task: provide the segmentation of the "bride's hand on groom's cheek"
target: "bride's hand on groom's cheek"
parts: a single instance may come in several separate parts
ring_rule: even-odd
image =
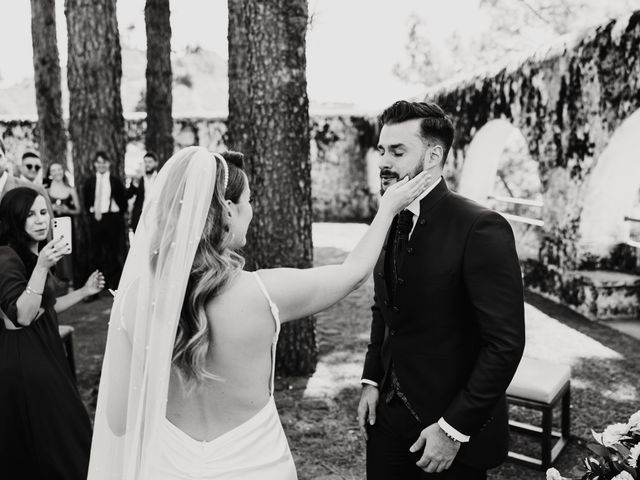
[[[449,469],[460,447],[460,443],[452,440],[448,437],[436,422],[422,431],[417,441],[410,447],[410,451],[415,453],[424,448],[422,455],[416,465],[428,473],[439,473]]]

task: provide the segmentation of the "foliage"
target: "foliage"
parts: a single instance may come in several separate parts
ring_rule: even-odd
[[[591,454],[583,459],[583,463],[586,470],[581,479],[586,480],[638,480],[639,476],[638,464],[640,453],[640,410],[630,417],[627,423],[619,423],[608,426],[602,433],[592,432],[596,442],[588,445]],[[552,468],[546,471],[547,480],[566,480],[556,469]]]
[[[407,60],[395,65],[394,72],[399,78],[410,83],[428,86],[433,85],[456,74],[472,72],[498,62],[504,62],[505,58],[528,53],[561,35],[603,22],[608,19],[640,8],[640,0],[612,0],[605,2],[593,0],[479,0],[478,21],[486,20],[486,27],[479,33],[470,38],[455,31],[443,42],[435,43],[430,33],[429,21],[414,14],[409,18],[408,33],[406,45]]]
[[[180,75],[176,75],[174,80],[176,85],[183,85],[187,87],[188,88],[192,88],[193,86],[193,81],[191,76],[189,73],[185,73]]]

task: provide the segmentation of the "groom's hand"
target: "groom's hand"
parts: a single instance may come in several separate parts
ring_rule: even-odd
[[[367,419],[370,425],[374,425],[376,418],[376,410],[379,397],[379,391],[377,387],[368,384],[364,384],[362,389],[361,396],[358,408],[358,421],[362,435],[365,441],[368,440],[366,425]]]
[[[416,465],[428,473],[439,473],[448,469],[451,465],[460,447],[460,442],[450,439],[436,422],[423,430],[418,439],[410,448],[410,452],[416,452],[424,448],[422,456]]]

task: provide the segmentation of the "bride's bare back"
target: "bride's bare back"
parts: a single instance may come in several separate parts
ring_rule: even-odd
[[[221,381],[209,381],[190,391],[185,388],[174,369],[171,374],[166,415],[169,421],[196,440],[209,441],[243,423],[257,413],[268,402],[270,394],[271,352],[276,326],[268,303],[253,275],[247,272],[241,272],[224,292],[208,303],[206,311],[212,334],[212,341],[207,357],[206,369],[221,378]]]

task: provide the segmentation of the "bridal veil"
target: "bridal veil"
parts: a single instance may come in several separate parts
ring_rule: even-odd
[[[149,193],[149,201],[144,210],[127,258],[111,312],[105,353],[98,394],[88,480],[148,480],[149,460],[154,458],[158,428],[166,413],[166,403],[175,335],[191,267],[205,224],[217,181],[217,161],[204,147],[188,147],[176,153],[161,169]]]

